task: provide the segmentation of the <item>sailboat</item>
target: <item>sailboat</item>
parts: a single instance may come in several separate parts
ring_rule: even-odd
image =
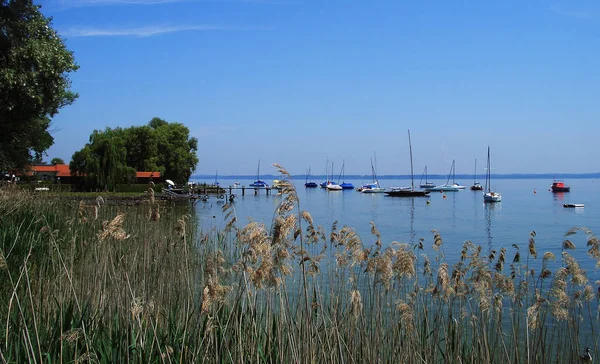
[[[332,183],[329,179],[329,169],[328,171],[329,164],[329,160],[326,160],[326,181],[320,183],[320,187],[322,188],[326,188],[327,186],[328,185]],[[332,172],[333,170],[333,161],[332,163]]]
[[[327,183],[328,184],[324,187],[329,191],[336,191],[344,189],[339,185],[339,177],[338,179],[338,183],[334,183],[328,180]],[[333,161],[332,164],[332,174],[331,174],[333,177]]]
[[[249,186],[254,187],[263,188],[268,187],[268,184],[260,179],[260,158],[258,162],[257,176],[256,181],[250,184],[249,185]]]
[[[424,189],[435,187],[434,183],[432,182],[428,182],[428,178],[427,167],[426,165],[422,176],[421,179],[419,187],[422,188],[426,188]],[[423,175],[425,178],[425,183],[423,183]]]
[[[352,183],[344,181],[344,176],[345,160],[343,160],[343,162],[340,175],[341,177],[342,183],[338,185],[340,185],[342,188],[343,189],[354,189],[354,187]],[[339,181],[337,182],[339,183]]]
[[[476,175],[477,177],[476,170],[476,158],[475,160],[474,178],[474,182],[473,184],[470,188],[470,190],[476,191],[481,190],[483,190],[483,188],[480,183],[476,181]]]
[[[309,183],[310,171],[310,165],[309,168],[307,172],[305,186],[307,188],[314,188],[318,186],[316,182],[310,181]]]
[[[376,171],[373,164],[373,160],[371,158],[371,165],[373,182],[370,184],[363,185],[359,190],[364,193],[383,193],[385,192],[385,188],[381,187],[378,180],[377,176]]]
[[[408,188],[395,188],[385,192],[388,196],[403,197],[408,197],[427,196],[429,193],[429,191],[419,190],[414,190],[414,175],[413,170],[412,149],[410,135],[410,130],[408,130],[409,148],[410,153],[411,171],[411,185],[410,189]]]
[[[451,191],[449,192],[458,191],[467,187],[462,185],[461,185],[455,182],[455,161],[454,159],[452,165],[449,175],[448,173],[448,178],[446,184],[441,185],[430,188],[426,188],[427,191]],[[450,177],[452,176],[453,183],[451,185],[450,182]]]
[[[219,186],[218,177],[217,179],[218,175],[218,169],[215,174],[215,179],[214,186]]]
[[[491,185],[491,176],[490,153],[490,147],[488,146],[487,168],[486,175],[486,187],[485,185],[486,192],[484,192],[484,202],[501,202],[502,196],[501,198],[501,193],[493,191],[492,192]]]

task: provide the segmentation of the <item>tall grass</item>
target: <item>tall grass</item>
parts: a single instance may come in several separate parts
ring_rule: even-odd
[[[94,202],[67,202],[49,197],[43,200],[12,190],[0,190],[0,332],[0,353],[2,362],[88,361],[111,362],[387,362],[418,363],[451,362],[576,362],[588,346],[593,357],[598,355],[598,282],[591,282],[570,253],[578,239],[586,241],[589,258],[600,268],[600,241],[586,228],[574,228],[565,234],[560,257],[537,251],[534,231],[522,250],[509,258],[506,249],[484,252],[482,247],[466,240],[457,261],[446,261],[443,237],[436,231],[414,243],[383,242],[375,224],[364,242],[351,227],[333,224],[328,231],[315,224],[309,212],[303,211],[288,171],[276,165],[283,177],[282,198],[269,227],[253,221],[240,226],[233,203],[222,207],[228,223],[223,231],[199,231],[193,210],[156,202],[150,190],[147,203],[132,207],[107,206],[101,197]]]

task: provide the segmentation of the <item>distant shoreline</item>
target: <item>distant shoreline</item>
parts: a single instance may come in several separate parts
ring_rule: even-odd
[[[589,179],[600,178],[600,172],[595,173],[565,173],[523,174],[492,174],[493,179],[571,179]],[[256,175],[230,175],[218,176],[218,179],[248,179],[252,180],[256,179]],[[410,179],[411,175],[380,175],[377,179]],[[349,180],[354,179],[371,179],[372,175],[345,175],[345,179]],[[194,180],[203,179],[214,180],[216,175],[193,175],[189,178]],[[428,180],[445,180],[449,177],[445,175],[433,175],[429,174]],[[457,174],[455,177],[456,180],[473,179],[473,174]],[[279,176],[270,174],[260,175],[261,180],[266,180],[279,179]],[[310,180],[323,180],[327,177],[323,175],[312,175]],[[293,180],[305,180],[307,175],[292,175]],[[484,174],[478,174],[477,178],[482,180],[486,178]],[[415,180],[420,179],[420,176],[414,176]],[[338,179],[335,175],[333,179]]]

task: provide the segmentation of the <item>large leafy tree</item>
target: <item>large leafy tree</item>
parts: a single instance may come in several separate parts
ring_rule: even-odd
[[[199,161],[196,154],[198,143],[197,138],[189,136],[189,129],[180,123],[170,123],[158,118],[153,118],[148,124],[156,130],[158,141],[158,165],[164,169],[163,173],[166,177],[178,182],[187,182],[195,169],[198,162]]]
[[[197,148],[197,139],[189,136],[189,129],[180,123],[171,123],[159,118],[154,118],[145,126],[112,129],[108,128],[103,131],[94,131],[85,147],[73,154],[70,166],[72,173],[81,177],[85,188],[89,190],[112,190],[117,183],[130,183],[135,177],[135,171],[157,171],[162,173],[164,177],[182,183],[188,181],[198,162],[196,154]]]
[[[63,40],[51,26],[51,20],[41,14],[39,5],[34,5],[31,0],[0,0],[0,170],[23,167],[34,157],[39,157],[53,144],[53,138],[48,131],[52,117],[58,113],[59,109],[74,102],[78,95],[69,90],[70,82],[68,75],[78,69],[73,54],[66,47]]]

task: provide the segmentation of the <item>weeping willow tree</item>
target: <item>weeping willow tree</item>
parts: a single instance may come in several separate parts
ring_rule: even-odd
[[[74,153],[70,164],[71,174],[81,177],[82,189],[100,191],[114,191],[117,184],[124,183],[130,183],[134,181],[136,173],[135,169],[126,165],[126,160],[127,152],[124,140],[119,137],[120,133],[119,129],[112,129],[108,128],[104,131],[94,131],[85,147],[79,151]]]

